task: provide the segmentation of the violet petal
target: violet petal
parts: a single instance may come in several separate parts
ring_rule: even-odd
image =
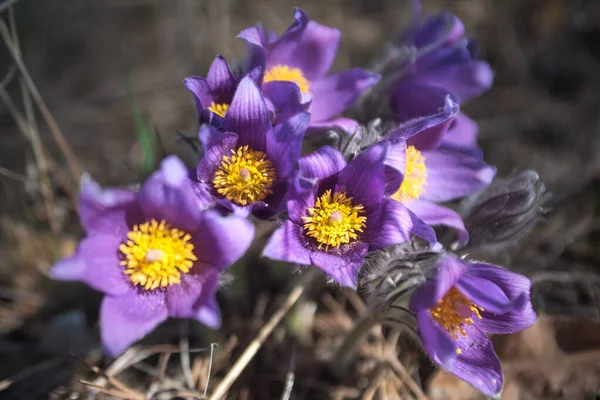
[[[486,396],[497,397],[502,390],[503,384],[503,377],[500,363],[495,353],[491,340],[482,332],[478,329],[476,325],[465,326],[467,337],[460,336],[458,340],[458,345],[462,352],[449,364],[445,366],[451,373],[472,385]]]
[[[531,281],[525,276],[492,265],[484,264],[471,264],[466,275],[490,280],[500,287],[513,303],[510,311],[501,315],[495,315],[484,311],[482,314],[483,319],[479,321],[478,326],[487,333],[496,334],[506,334],[518,332],[529,327],[535,323],[536,315],[531,303],[530,296]]]
[[[81,186],[79,196],[79,215],[82,224],[88,234],[109,234],[119,236],[125,236],[129,230],[129,226],[128,222],[138,222],[134,220],[139,219],[139,211],[138,206],[135,200],[136,196],[134,192],[121,189],[102,189],[90,176],[84,176],[81,182]]]
[[[326,251],[324,245],[320,250],[316,249],[312,252],[311,257],[312,264],[320,268],[333,278],[337,282],[343,286],[352,288],[356,288],[358,272],[363,263],[368,250],[368,244],[361,242],[356,242],[348,244],[342,245],[338,248],[331,248]]]
[[[311,251],[307,247],[305,235],[302,227],[288,220],[272,234],[267,244],[263,250],[262,255],[268,258],[303,265],[311,265],[310,255]]]
[[[236,81],[236,79],[231,70],[227,62],[223,56],[220,55],[215,58],[210,67],[206,79],[211,90],[215,103],[230,103]]]
[[[252,149],[260,151],[265,151],[265,137],[267,132],[271,127],[271,122],[265,100],[260,90],[254,81],[249,77],[245,77],[240,81],[232,102],[225,116],[223,123],[223,130],[238,134],[238,145],[243,146],[247,145]]]
[[[360,68],[355,68],[326,76],[312,82],[310,90],[313,96],[313,100],[311,108],[311,113],[312,121],[317,122],[327,121],[345,110],[353,104],[364,91],[375,84],[380,79],[379,75],[372,74]]]
[[[501,289],[494,283],[484,278],[469,276],[463,276],[457,283],[456,287],[468,298],[474,303],[481,307],[487,312],[495,314],[503,314],[509,311],[512,307],[511,301]]]
[[[245,254],[251,243],[254,237],[254,225],[245,219],[235,216],[231,216],[223,217],[215,211],[210,210],[204,212],[201,220],[198,224],[190,242],[194,244],[194,254],[198,260],[196,264],[210,266],[222,270],[230,266]]]
[[[300,158],[299,163],[300,173],[302,177],[313,180],[323,179],[329,177],[342,170],[346,166],[346,162],[342,154],[336,149],[330,146],[326,145],[320,147],[318,150],[306,156]]]
[[[416,289],[411,298],[410,309],[417,312],[422,310],[431,308],[438,304],[447,293],[458,281],[467,270],[467,265],[462,261],[452,256],[444,256],[439,262],[437,268],[437,272],[434,278],[428,280],[423,285]]]
[[[168,287],[166,291],[166,301],[170,317],[179,318],[194,318],[200,309],[205,306],[209,299],[213,299],[218,286],[218,278],[219,274],[217,270],[213,268],[201,268],[195,268],[191,273],[182,275],[180,283]]]
[[[100,311],[100,330],[102,341],[108,353],[112,356],[119,355],[135,342],[142,338],[149,333],[168,317],[168,313],[163,291],[158,290],[152,291],[129,291],[123,295],[117,297],[113,296],[104,296]]]
[[[449,227],[455,230],[458,236],[458,245],[463,246],[469,242],[469,235],[459,214],[448,208],[426,200],[415,200],[403,203],[406,207],[412,211],[428,225],[436,226],[441,225]]]
[[[344,191],[353,198],[353,205],[362,205],[367,212],[381,202],[384,194],[385,181],[384,164],[389,146],[389,142],[381,142],[372,146],[347,164],[347,166],[338,174],[338,190]]]
[[[174,156],[169,156],[162,161],[161,168],[150,177],[142,186],[138,194],[138,200],[147,220],[152,218],[158,221],[165,220],[171,225],[185,230],[189,232],[195,230],[202,216],[202,208],[197,207],[199,199],[191,185],[188,170],[180,159]]]
[[[460,198],[482,189],[491,183],[496,172],[495,168],[485,163],[481,158],[455,150],[445,148],[441,148],[435,151],[427,151],[421,152],[425,159],[425,164],[427,172],[427,187],[421,198],[435,202],[442,202]]]
[[[367,231],[365,233],[369,241],[371,251],[385,248],[385,247],[405,242],[409,240],[413,225],[411,213],[408,209],[398,202],[389,198],[385,198],[382,202],[380,206],[373,214],[369,215],[366,222],[367,226]]]
[[[300,9],[296,9],[294,13],[295,23],[270,46],[267,63],[267,69],[275,65],[286,65],[301,69],[305,77],[310,81],[321,77],[328,72],[335,58],[341,37],[341,32],[337,29],[328,27],[309,20],[305,13]]]
[[[276,126],[267,134],[266,141],[266,152],[268,157],[274,165],[278,180],[288,176],[296,166],[302,148],[302,144],[305,133],[310,121],[310,114],[303,112],[295,115],[283,123]]]
[[[449,334],[433,320],[429,311],[424,309],[416,313],[416,315],[418,322],[419,333],[424,347],[428,354],[439,364],[445,366],[452,363],[456,359],[457,355],[456,352],[457,346],[456,342],[452,340]]]

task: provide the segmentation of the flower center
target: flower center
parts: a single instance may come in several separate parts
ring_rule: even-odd
[[[429,310],[430,314],[437,323],[450,334],[451,337],[456,340],[459,334],[466,338],[467,334],[463,327],[473,325],[473,320],[472,316],[475,315],[478,319],[482,318],[480,312],[484,311],[484,309],[472,302],[461,292],[456,287],[452,287],[437,305]],[[461,353],[460,348],[456,353]]]
[[[271,187],[276,179],[275,171],[272,163],[263,152],[250,149],[246,145],[237,149],[237,151],[231,150],[232,156],[223,156],[220,166],[218,168],[213,181],[214,186],[219,194],[232,201],[242,206],[262,200],[268,195],[272,193]]]
[[[183,231],[171,228],[163,219],[160,223],[153,219],[151,221],[138,225],[134,225],[133,229],[128,233],[126,242],[121,244],[119,249],[124,257],[120,264],[125,267],[125,274],[129,275],[130,281],[135,285],[141,285],[147,290],[152,290],[161,287],[166,287],[180,282],[181,273],[188,273],[197,259],[193,252],[194,246],[190,242],[191,236]]]
[[[418,199],[423,193],[427,184],[427,173],[425,165],[425,160],[420,151],[413,146],[408,146],[406,150],[406,167],[403,182],[398,191],[392,195],[392,198],[402,202]]]
[[[276,65],[265,73],[263,83],[267,83],[273,81],[288,81],[296,83],[302,93],[309,93],[310,83],[305,77],[301,69],[290,67],[286,65]]]
[[[215,102],[211,102],[210,106],[208,108],[209,110],[223,118],[224,118],[229,108],[229,105],[224,103],[216,104]]]
[[[319,250],[324,244],[329,250],[329,246],[338,247],[343,243],[349,243],[357,238],[357,232],[362,232],[366,225],[366,216],[359,216],[363,211],[363,205],[352,205],[352,197],[347,197],[345,193],[339,192],[334,192],[332,197],[331,190],[327,190],[324,194],[317,199],[314,208],[309,208],[308,211],[309,216],[302,217],[305,226],[303,226],[307,236],[313,237],[319,244]]]

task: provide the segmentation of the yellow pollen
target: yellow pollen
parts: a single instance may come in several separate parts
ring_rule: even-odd
[[[474,315],[479,319],[483,318],[480,313],[485,310],[471,301],[455,287],[452,287],[437,305],[429,310],[432,317],[440,326],[448,332],[453,339],[458,339],[459,335],[466,337],[467,335],[465,327],[473,324],[473,320],[472,316]],[[457,355],[463,351],[457,349]]]
[[[124,257],[120,264],[125,267],[125,273],[133,284],[143,286],[147,291],[180,283],[181,273],[188,273],[197,259],[193,252],[194,248],[193,244],[189,243],[191,236],[181,230],[172,228],[164,221],[158,222],[153,219],[151,221],[138,225],[134,225],[133,229],[128,233],[126,242],[121,244],[119,249]]]
[[[309,216],[302,217],[304,224],[303,226],[307,236],[314,238],[319,244],[319,250],[324,244],[329,250],[329,246],[338,247],[344,243],[349,243],[358,237],[357,232],[362,232],[366,225],[366,216],[358,216],[363,212],[363,205],[352,205],[352,197],[347,197],[345,193],[341,192],[335,192],[331,195],[331,190],[328,190],[316,200],[314,208],[309,208],[308,211]]]
[[[310,86],[310,82],[305,78],[303,73],[301,69],[290,67],[286,65],[276,65],[265,73],[263,83],[267,83],[273,81],[288,81],[296,83],[302,93],[309,93]]]
[[[213,180],[213,184],[218,193],[222,195],[229,200],[243,206],[252,203],[263,200],[266,196],[272,193],[271,188],[276,179],[275,171],[272,163],[263,152],[250,149],[246,145],[237,149],[237,151],[231,150],[231,156],[224,155]]]
[[[392,198],[402,202],[418,199],[423,193],[427,184],[427,173],[425,164],[425,160],[420,151],[413,146],[409,146],[406,150],[406,167],[403,182],[398,191],[392,195]]]
[[[208,108],[209,110],[223,118],[224,118],[229,108],[229,105],[224,103],[216,104],[215,102],[211,102],[210,106]]]

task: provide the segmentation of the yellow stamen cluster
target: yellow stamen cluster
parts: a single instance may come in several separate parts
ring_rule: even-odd
[[[422,155],[420,151],[413,146],[408,146],[406,153],[406,168],[403,183],[397,192],[392,195],[392,198],[402,202],[418,199],[423,193],[427,184],[427,175],[425,163],[425,159]]]
[[[458,339],[459,335],[466,337],[467,335],[465,327],[473,324],[473,320],[472,316],[474,315],[479,319],[483,318],[480,313],[485,310],[471,301],[461,292],[456,287],[452,287],[437,305],[429,310],[429,311],[435,322],[448,332],[453,339]],[[457,354],[461,353],[461,349],[457,349]]]
[[[309,216],[302,217],[304,224],[303,226],[307,236],[314,238],[319,244],[319,250],[324,244],[329,250],[329,246],[337,247],[344,243],[349,243],[353,240],[357,239],[357,232],[362,232],[366,225],[366,216],[359,216],[363,211],[363,205],[352,205],[352,197],[347,197],[345,193],[340,192],[336,192],[332,195],[331,190],[327,190],[324,194],[317,199],[314,208],[309,208],[308,211]]]
[[[272,163],[263,152],[249,149],[247,145],[239,148],[235,151],[231,149],[231,156],[224,155],[220,165],[216,172],[213,180],[213,184],[218,193],[237,204],[244,206],[248,204],[263,200],[266,196],[272,193],[271,188],[276,179],[276,175]]]
[[[296,83],[302,93],[309,93],[310,86],[310,82],[305,78],[303,73],[301,69],[290,67],[286,65],[276,65],[265,73],[263,83],[267,83],[273,81],[288,81]]]
[[[211,102],[210,106],[208,108],[209,110],[223,118],[224,118],[229,108],[229,104],[222,103],[216,104],[215,102]]]
[[[134,225],[133,229],[128,233],[126,242],[122,244],[119,249],[124,257],[120,264],[125,267],[125,272],[134,285],[141,285],[147,291],[180,283],[181,273],[188,273],[197,259],[193,252],[194,246],[189,242],[192,236],[178,229],[172,229],[163,219],[160,223],[153,219],[151,221],[138,225]]]

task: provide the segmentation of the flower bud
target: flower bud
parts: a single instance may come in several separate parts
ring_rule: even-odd
[[[543,205],[548,197],[544,184],[537,173],[532,170],[527,170],[510,177],[497,179],[483,191],[466,201],[464,205],[463,218],[466,228],[471,236],[469,246],[503,245],[521,238],[546,211]]]
[[[363,290],[367,305],[376,312],[386,312],[397,303],[403,303],[410,293],[427,279],[429,272],[436,263],[441,253],[432,251],[428,243],[418,239],[414,239],[411,241],[399,244],[380,251],[372,252],[363,265],[359,279],[359,290]]]

